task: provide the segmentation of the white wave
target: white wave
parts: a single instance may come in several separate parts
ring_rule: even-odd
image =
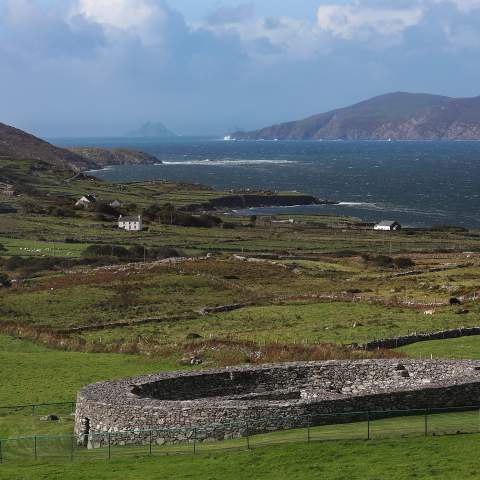
[[[93,173],[105,171],[109,171],[113,169],[115,167],[111,166],[106,166],[106,167],[99,169],[93,169],[85,171],[85,173]]]
[[[212,166],[240,166],[251,165],[274,164],[291,164],[296,163],[295,161],[285,160],[278,160],[256,159],[249,160],[245,159],[233,160],[214,160],[207,159],[203,160],[175,161],[164,161],[160,164],[156,165],[189,165]]]
[[[373,207],[377,207],[379,206],[373,203],[363,202],[340,202],[336,205],[341,206],[348,206]]]

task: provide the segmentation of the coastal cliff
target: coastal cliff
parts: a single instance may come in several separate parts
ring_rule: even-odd
[[[454,98],[435,95],[398,92],[384,95],[347,107],[315,115],[302,120],[283,123],[248,132],[234,132],[229,137],[234,140],[339,140],[480,140],[480,97],[466,98]]]
[[[69,148],[69,150],[87,159],[94,164],[96,168],[101,168],[112,165],[127,165],[150,164],[158,164],[163,163],[154,156],[144,152],[122,148],[103,148],[81,147]]]

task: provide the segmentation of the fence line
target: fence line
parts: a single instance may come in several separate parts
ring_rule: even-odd
[[[38,435],[0,439],[0,463],[52,459],[61,459],[69,461],[79,460],[110,459],[114,457],[131,455],[138,456],[181,454],[195,455],[202,452],[236,449],[250,449],[266,445],[338,440],[376,440],[401,436],[401,437],[480,433],[480,406],[465,406],[461,407],[404,410],[377,410],[354,412],[315,414],[283,418],[285,429],[274,431],[265,426],[265,417],[258,421],[263,427],[263,433],[254,433],[257,422],[251,419],[230,423],[240,427],[238,435],[211,441],[206,434],[214,430],[217,423],[202,427],[195,426],[187,427],[106,432],[78,434],[50,435]],[[273,419],[278,422],[278,417],[266,417]],[[48,405],[67,405],[64,403]]]
[[[1,416],[3,411],[12,411],[16,412],[24,410],[29,410],[33,416],[35,414],[42,408],[55,407],[68,407],[68,408],[72,414],[75,410],[76,402],[74,401],[67,401],[65,402],[41,403],[26,404],[18,405],[14,405],[0,406],[0,414]]]

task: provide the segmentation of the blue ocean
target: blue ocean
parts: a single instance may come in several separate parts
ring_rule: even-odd
[[[203,184],[222,189],[241,189],[297,190],[325,199],[337,201],[339,205],[323,205],[249,210],[248,214],[297,213],[350,215],[369,221],[388,219],[398,220],[406,226],[456,225],[471,228],[480,228],[480,142],[389,142],[313,141],[228,141],[208,138],[181,138],[171,140],[155,141],[143,139],[117,138],[52,139],[58,146],[122,147],[142,150],[154,155],[163,163],[158,165],[124,166],[111,167],[91,173],[99,178],[111,181],[138,181],[162,179]]]

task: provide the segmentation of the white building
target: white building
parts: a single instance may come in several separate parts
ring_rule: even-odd
[[[378,223],[374,226],[374,230],[387,231],[393,231],[400,230],[401,226],[399,222],[390,220],[382,220],[382,221]]]
[[[135,216],[123,216],[121,215],[118,220],[118,227],[125,230],[130,231],[139,231],[143,230],[143,224],[141,215]]]
[[[109,207],[110,206],[114,208],[118,208],[122,207],[122,202],[116,199],[109,203]]]
[[[96,198],[95,196],[91,194],[89,194],[82,196],[75,204],[75,206],[80,207],[78,206],[86,207],[94,203],[96,203]]]

